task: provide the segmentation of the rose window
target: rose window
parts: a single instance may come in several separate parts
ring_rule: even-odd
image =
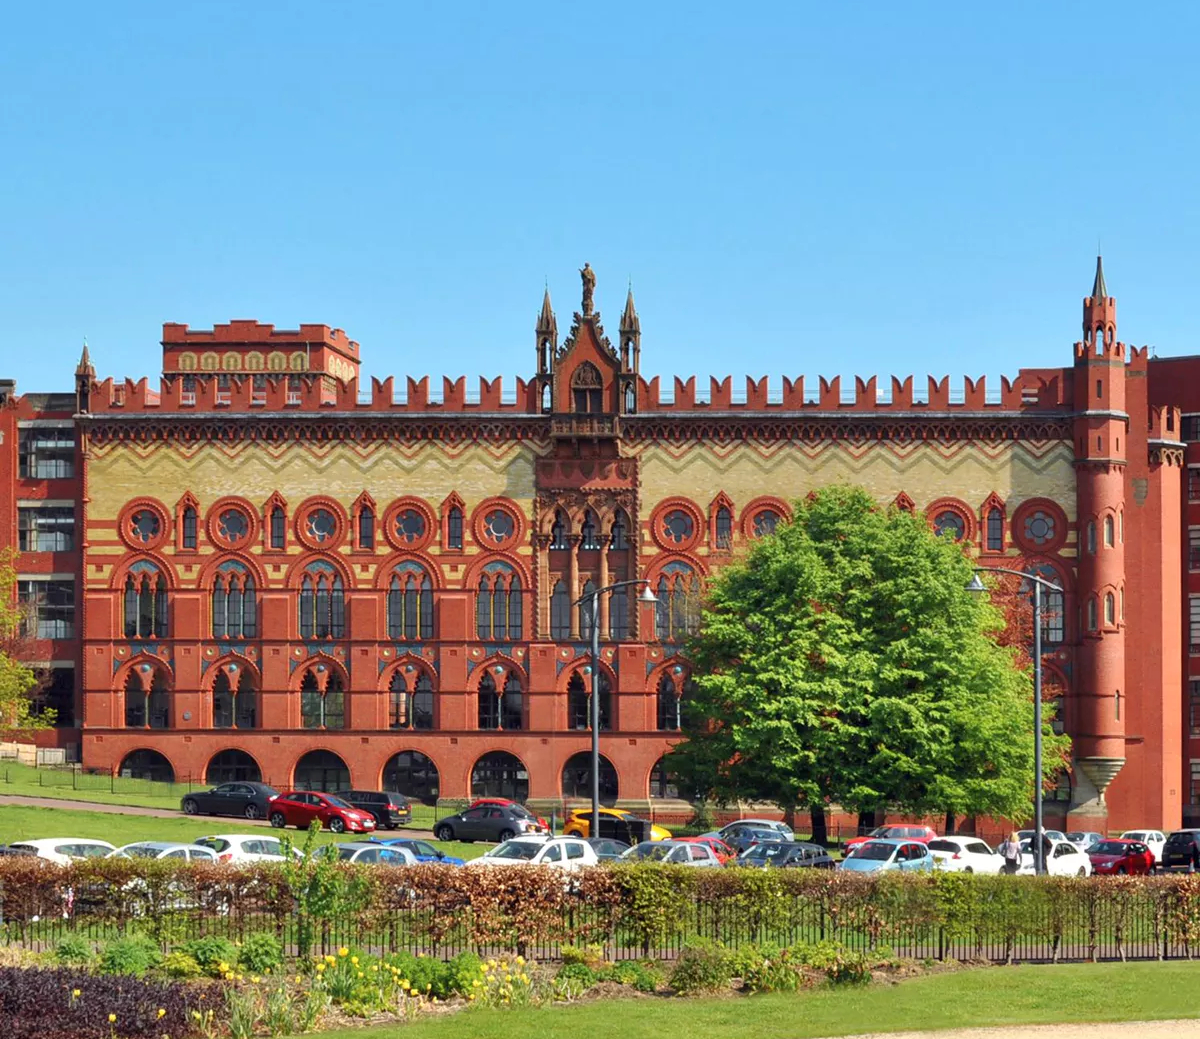
[[[934,520],[934,530],[937,535],[949,534],[956,542],[962,540],[966,532],[966,526],[962,517],[957,512],[946,510],[939,513]]]
[[[685,512],[681,510],[672,510],[662,520],[663,533],[666,539],[676,544],[684,543],[692,538],[694,531],[694,524],[692,518]]]
[[[515,527],[512,517],[505,510],[497,509],[487,513],[484,521],[485,533],[489,538],[496,542],[503,542],[513,535]]]
[[[754,518],[753,524],[754,536],[761,537],[774,534],[780,519],[779,514],[773,510],[768,509],[757,514]]]
[[[400,540],[410,543],[420,540],[425,535],[425,520],[420,513],[412,509],[406,509],[399,513],[395,522],[395,528],[397,536]]]
[[[227,509],[221,513],[218,519],[218,532],[221,537],[230,542],[238,542],[247,535],[249,530],[249,524],[247,518],[239,509]]]
[[[309,536],[314,542],[321,543],[327,542],[335,536],[337,529],[337,520],[329,510],[321,508],[313,511],[307,518],[306,529]]]
[[[1042,510],[1037,510],[1024,519],[1024,535],[1027,540],[1036,545],[1043,545],[1055,538],[1055,522],[1053,516]]]
[[[153,512],[146,510],[141,510],[133,514],[130,520],[130,534],[133,539],[146,543],[153,541],[159,534],[161,527],[159,519]]]

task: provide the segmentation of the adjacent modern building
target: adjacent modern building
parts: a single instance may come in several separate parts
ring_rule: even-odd
[[[668,764],[690,675],[678,645],[694,624],[703,579],[788,517],[794,499],[833,481],[863,485],[883,503],[920,512],[984,564],[1036,569],[1064,587],[1048,604],[1044,662],[1075,757],[1052,799],[1048,818],[1090,828],[1200,823],[1200,357],[1155,358],[1118,340],[1116,313],[1099,261],[1080,340],[1056,363],[990,384],[979,381],[792,379],[644,379],[641,330],[631,293],[611,342],[593,305],[594,274],[584,267],[582,307],[561,339],[548,292],[534,328],[530,376],[509,384],[497,379],[360,378],[360,347],[340,330],[312,324],[288,332],[247,320],[200,331],[176,323],[163,326],[161,380],[98,379],[85,349],[72,393],[24,394],[0,382],[0,544],[19,548],[20,587],[40,662],[53,670],[44,701],[59,712],[52,740],[90,767],[161,778],[265,779],[278,785],[391,787],[430,801],[494,793],[546,804],[587,794],[591,625],[599,625],[604,797],[667,808],[676,797]],[[658,605],[638,603],[635,587],[603,597],[597,617],[576,603],[592,589],[633,578],[648,581]]]

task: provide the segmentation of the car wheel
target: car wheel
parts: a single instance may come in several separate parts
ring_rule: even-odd
[[[963,872],[967,874],[971,874],[974,872],[972,867],[966,866],[963,871]]]
[[[332,833],[339,834],[345,831],[346,825],[345,821],[339,816],[334,816],[329,821],[328,828]]]
[[[255,803],[250,803],[245,807],[244,814],[245,818],[252,820],[256,820],[260,818],[261,814],[259,807]]]
[[[286,825],[286,816],[281,812],[272,812],[269,818],[270,825],[275,828],[284,828]]]
[[[1121,866],[1123,867],[1119,867],[1116,871],[1117,875],[1126,875],[1127,871],[1125,867]]]
[[[498,835],[500,843],[510,840],[514,837],[514,832],[509,829],[504,829]]]
[[[1077,874],[1078,877],[1086,877],[1087,872],[1085,867],[1080,867]]]
[[[183,809],[186,815],[195,815],[199,814],[199,808],[198,803],[194,800],[188,797],[183,804]]]
[[[452,828],[448,825],[440,825],[435,830],[435,836],[438,841],[447,842],[454,840],[454,834]]]

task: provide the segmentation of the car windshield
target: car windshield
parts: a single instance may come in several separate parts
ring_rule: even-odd
[[[338,859],[344,861],[351,860],[359,849],[346,847],[339,847],[336,851],[336,855]]]
[[[1142,841],[1146,840],[1146,834],[1141,831],[1127,831],[1122,835],[1124,838]]]
[[[747,851],[745,857],[746,861],[768,861],[786,858],[791,849],[782,843],[775,842],[771,843],[762,843],[754,846]]]
[[[333,795],[325,794],[325,798],[328,804],[340,808],[351,808],[351,805],[341,798]]]
[[[1128,848],[1125,844],[1119,841],[1101,841],[1091,846],[1089,853],[1095,855],[1107,855],[1122,856],[1127,854]]]
[[[1072,842],[1076,842],[1085,839],[1089,836],[1089,832],[1077,831],[1072,831],[1067,834],[1067,839]]]
[[[1189,844],[1192,840],[1192,835],[1184,832],[1178,832],[1170,835],[1167,839],[1167,844],[1178,845]]]
[[[438,851],[431,845],[423,841],[412,841],[407,846],[417,854],[432,857],[438,857]]]
[[[156,847],[142,846],[135,846],[123,849],[122,854],[127,857],[136,858],[155,858],[161,854],[164,849]]]
[[[493,858],[528,861],[533,859],[542,846],[538,843],[527,841],[507,841],[485,854],[489,858]]]
[[[959,846],[952,841],[944,840],[932,840],[928,843],[928,847],[931,851],[960,852]]]
[[[887,826],[880,826],[871,831],[867,836],[872,837],[882,837],[887,835],[891,828]]]
[[[675,845],[648,842],[638,844],[627,853],[627,857],[634,859],[645,859],[655,861],[662,861],[673,849]]]
[[[861,846],[855,854],[856,858],[885,861],[890,859],[896,850],[895,846],[880,842],[870,841]]]

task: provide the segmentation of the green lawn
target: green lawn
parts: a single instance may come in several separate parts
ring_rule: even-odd
[[[698,1029],[722,1039],[793,1039],[915,1029],[954,1029],[968,1026],[1186,1018],[1200,1016],[1200,963],[1162,963],[996,967],[927,976],[892,985],[877,984],[865,989],[821,989],[809,993],[701,1000],[669,999],[602,1000],[569,1006],[529,1010],[472,1010],[404,1025],[324,1032],[311,1039],[517,1039],[575,1039],[584,1034],[620,1035],[622,1039],[653,1039],[694,1033]]]
[[[155,840],[190,842],[199,837],[216,834],[266,832],[266,827],[249,827],[240,819],[212,817],[191,817],[165,818],[90,811],[68,807],[50,809],[21,806],[0,806],[0,843],[6,844],[25,839],[44,837],[79,837],[101,839],[118,846],[136,841]],[[432,842],[447,853],[464,858],[473,858],[481,854],[489,845]],[[351,834],[336,838],[332,834],[319,834],[320,842],[355,839]],[[295,829],[284,830],[299,844],[303,842],[305,834]],[[393,831],[383,836],[403,836],[402,831]]]

